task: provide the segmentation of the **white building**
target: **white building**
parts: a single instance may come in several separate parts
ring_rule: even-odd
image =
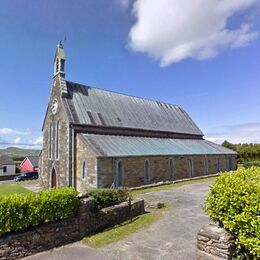
[[[16,170],[16,166],[12,158],[8,156],[4,155],[5,156],[0,156],[0,175],[2,175],[15,174]]]

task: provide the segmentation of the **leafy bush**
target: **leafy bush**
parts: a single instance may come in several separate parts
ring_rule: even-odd
[[[223,173],[220,177],[216,179],[214,183],[211,187],[209,195],[206,198],[206,204],[204,205],[204,209],[214,221],[218,221],[228,230],[237,236],[237,248],[242,252],[244,249],[248,255],[253,255],[254,258],[260,258],[260,167],[252,167],[248,169],[240,169],[232,173]]]
[[[93,197],[95,201],[96,206],[99,208],[107,207],[121,202],[126,201],[129,196],[128,192],[126,190],[120,189],[92,189],[88,191],[87,190],[87,195]]]
[[[260,161],[254,161],[252,162],[247,162],[243,163],[243,165],[245,168],[249,168],[255,166],[260,167]]]
[[[79,205],[79,200],[77,196],[77,192],[72,188],[62,188],[60,189],[54,189],[37,193],[38,194],[31,193],[24,195],[17,195],[17,194],[6,196],[0,196],[0,236],[6,233],[13,231],[21,230],[29,227],[38,225],[43,223],[47,223],[52,221],[59,220],[67,218],[77,212]]]

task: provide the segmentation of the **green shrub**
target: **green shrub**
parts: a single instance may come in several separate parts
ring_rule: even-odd
[[[5,196],[0,196],[0,236],[6,233],[13,231],[21,230],[29,227],[53,221],[67,218],[77,212],[79,205],[79,200],[77,196],[77,192],[72,188],[62,188],[60,189],[54,189],[37,193],[38,194],[31,193],[23,195],[17,195],[17,194]]]
[[[95,201],[96,206],[99,208],[107,207],[121,202],[126,201],[129,196],[128,192],[126,190],[120,189],[92,189],[87,191],[87,195],[93,197]]]
[[[246,169],[254,166],[260,167],[260,161],[255,161],[251,162],[247,162],[243,163],[243,165]]]
[[[255,258],[260,258],[260,167],[252,167],[248,169],[239,169],[232,173],[224,173],[218,178],[215,181],[211,187],[209,195],[206,198],[206,204],[204,205],[204,209],[214,221],[218,221],[228,230],[237,236],[237,247],[241,252],[245,250],[247,254],[252,256]]]

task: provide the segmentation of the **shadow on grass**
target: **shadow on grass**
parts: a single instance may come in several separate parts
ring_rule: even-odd
[[[133,218],[132,220],[128,220],[124,222],[113,227],[107,229],[101,232],[88,237],[85,237],[82,241],[82,243],[92,247],[102,247],[108,245],[106,244],[114,243],[118,241],[127,237],[132,234],[149,227],[150,225],[159,220],[163,217],[163,213],[171,208],[166,203],[164,208],[158,209],[154,209],[150,211],[147,211],[143,214]]]

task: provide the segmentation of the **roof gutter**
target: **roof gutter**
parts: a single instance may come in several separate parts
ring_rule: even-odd
[[[77,133],[88,133],[93,134],[112,135],[129,136],[148,137],[167,138],[188,139],[203,139],[203,135],[196,134],[182,133],[173,132],[161,131],[157,131],[146,129],[131,128],[121,127],[115,127],[98,125],[80,124],[74,123],[70,123],[70,125],[74,128]]]

